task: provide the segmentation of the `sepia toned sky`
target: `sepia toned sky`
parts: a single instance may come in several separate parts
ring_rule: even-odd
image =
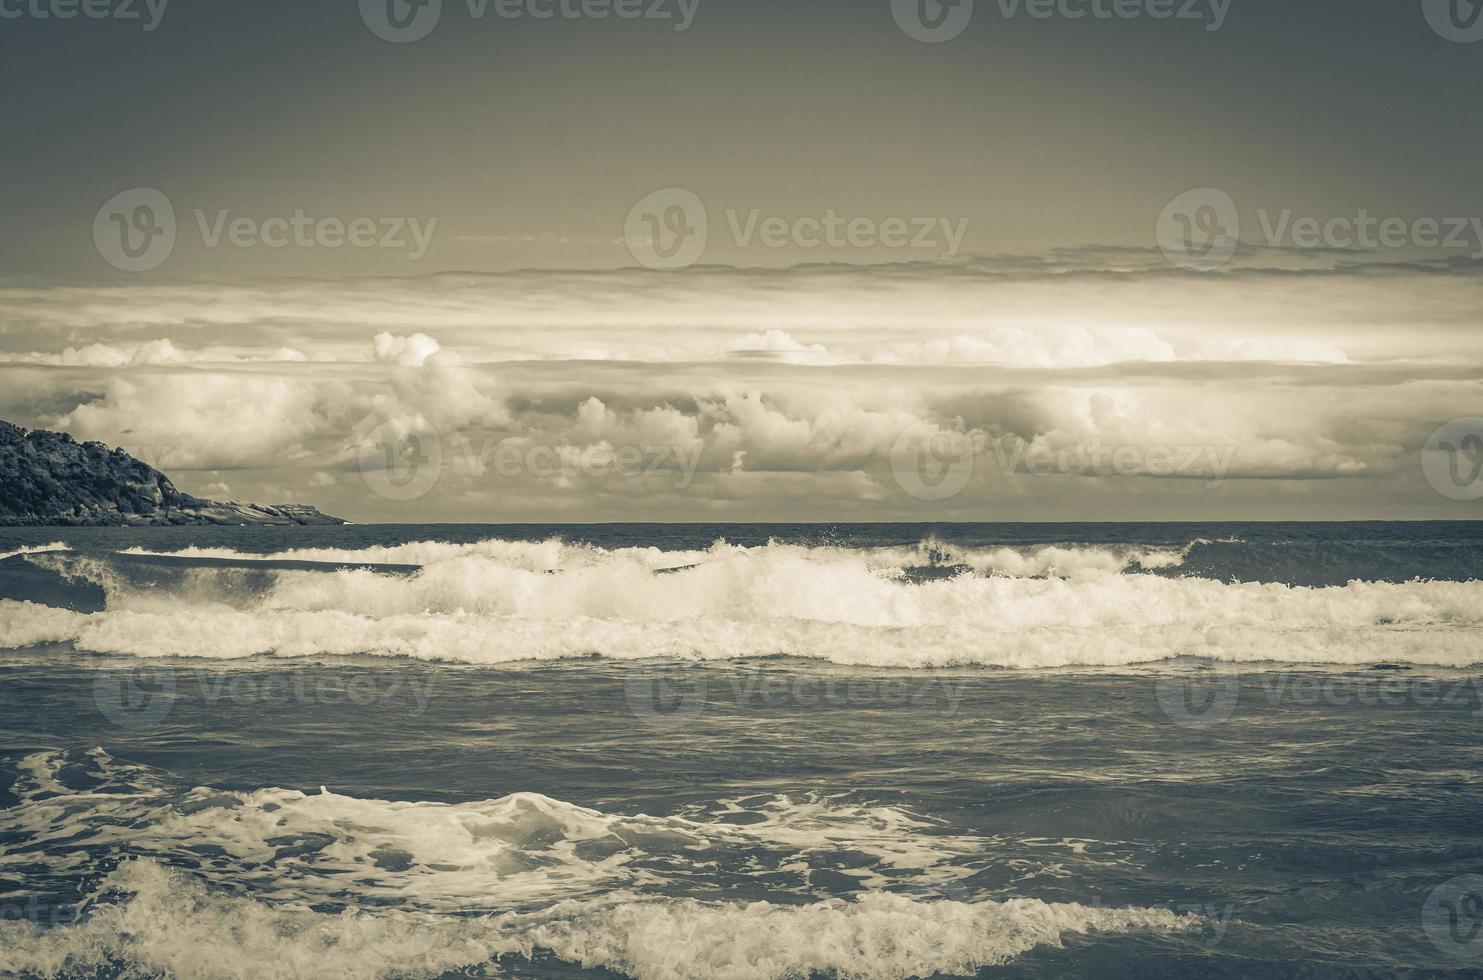
[[[0,418],[127,446],[197,493],[265,502],[308,501],[353,520],[1049,520],[1475,517],[1465,480],[1439,491],[1421,462],[1429,439],[1449,421],[1483,416],[1483,188],[1475,98],[1483,47],[1433,2],[1146,0],[1113,17],[1108,0],[978,0],[952,38],[927,44],[910,5],[881,0],[645,0],[620,17],[596,0],[443,0],[420,39],[386,40],[386,12],[429,17],[403,1],[239,4],[94,0],[93,15],[60,19],[51,0],[0,0],[0,78],[7,90],[0,190]]]

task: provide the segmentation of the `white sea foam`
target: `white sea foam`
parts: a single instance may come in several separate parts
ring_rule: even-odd
[[[582,657],[732,659],[783,655],[878,667],[1127,665],[1189,655],[1229,660],[1358,664],[1390,660],[1453,667],[1483,662],[1483,581],[1360,582],[1317,588],[1135,573],[1126,567],[1176,563],[1181,553],[1087,549],[968,554],[986,574],[953,569],[959,560],[929,541],[913,549],[856,550],[778,545],[746,549],[720,543],[701,553],[595,548],[558,542],[485,542],[472,545],[425,543],[360,551],[295,551],[273,556],[273,560],[419,564],[420,572],[394,575],[359,569],[314,571],[187,568],[164,589],[87,558],[69,568],[103,585],[109,596],[105,612],[83,615],[23,602],[0,601],[0,648],[69,641],[82,651],[143,657],[241,658],[263,654],[291,657],[367,654],[480,664]],[[946,577],[914,578],[905,571],[924,560],[949,563]],[[240,557],[215,551],[192,557]]]
[[[10,551],[0,551],[0,561],[15,556],[66,550],[68,546],[61,542],[54,542],[47,544],[21,547]]]
[[[0,827],[12,843],[0,865],[13,878],[87,875],[90,861],[121,853],[140,855],[109,872],[92,892],[85,917],[54,923],[0,922],[0,973],[50,975],[116,971],[198,977],[435,975],[450,970],[483,970],[493,958],[549,952],[564,961],[654,980],[804,977],[816,972],[859,978],[900,978],[937,973],[969,974],[1074,933],[1187,930],[1200,920],[1159,908],[1097,908],[1025,898],[986,900],[932,897],[937,887],[949,887],[965,855],[992,863],[984,840],[956,837],[905,811],[833,799],[751,799],[711,805],[670,817],[612,815],[527,792],[464,805],[383,801],[272,788],[230,793],[202,788],[180,794],[155,771],[121,764],[96,749],[86,761],[58,753],[28,756],[15,789],[21,804],[0,812]],[[811,868],[833,866],[856,878],[863,890],[850,899],[820,895],[810,882]],[[61,771],[82,764],[88,769],[87,789],[70,788]]]
[[[0,601],[0,648],[15,649],[51,643],[61,643],[74,640],[87,625],[89,619],[82,614],[28,602],[7,601]]]
[[[368,800],[323,790],[317,793],[275,788],[236,793],[204,788],[172,793],[154,769],[120,763],[98,749],[85,761],[91,789],[69,789],[59,774],[75,758],[61,753],[35,753],[20,762],[21,777],[13,788],[22,805],[0,812],[0,828],[11,840],[68,841],[74,848],[125,847],[137,855],[209,852],[259,897],[290,904],[333,904],[342,897],[346,881],[355,880],[359,896],[402,901],[445,912],[463,910],[482,897],[502,909],[541,909],[553,903],[709,878],[715,890],[763,876],[771,895],[811,896],[811,871],[845,848],[853,858],[845,873],[866,888],[905,884],[943,890],[968,872],[954,861],[982,852],[982,839],[956,837],[901,809],[834,798],[753,797],[690,807],[672,816],[612,815],[527,791],[465,804]],[[38,854],[18,847],[0,857],[0,871],[20,876],[35,871]],[[291,841],[292,861],[282,850]]]
[[[125,550],[126,554],[238,560],[384,564],[434,564],[462,557],[484,558],[508,567],[536,571],[558,571],[617,562],[631,562],[653,570],[671,569],[756,554],[826,561],[848,558],[859,560],[875,570],[893,571],[926,566],[962,566],[984,574],[1070,577],[1085,573],[1124,571],[1129,568],[1171,568],[1183,563],[1192,548],[1207,541],[1195,540],[1184,546],[1062,544],[970,547],[931,538],[909,545],[856,548],[826,545],[799,545],[771,542],[764,546],[750,547],[719,541],[707,549],[665,550],[653,547],[604,548],[552,538],[540,541],[485,540],[463,544],[429,541],[354,549],[316,548],[294,549],[269,555],[241,552],[233,549],[192,547],[167,551],[152,551],[137,547]]]
[[[497,957],[550,951],[559,959],[586,967],[603,967],[640,980],[778,980],[824,973],[861,980],[895,980],[939,974],[971,975],[986,966],[1002,964],[1038,946],[1060,946],[1066,933],[1178,932],[1199,925],[1196,917],[1158,908],[1110,909],[1026,899],[981,902],[923,901],[888,893],[794,905],[617,896],[600,902],[564,902],[544,912],[438,917],[404,911],[319,913],[211,891],[197,879],[146,860],[127,861],[105,879],[100,890],[129,896],[119,904],[97,905],[85,921],[44,929],[29,923],[0,923],[0,969],[7,973],[55,976],[123,966],[141,974],[207,978],[435,976],[453,970],[482,967]]]

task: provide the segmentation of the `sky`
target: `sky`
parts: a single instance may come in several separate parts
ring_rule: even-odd
[[[335,3],[0,0],[0,80],[8,84],[0,189],[0,418],[124,446],[199,494],[267,503],[309,502],[354,521],[1411,519],[1478,517],[1482,492],[1483,187],[1473,94],[1483,73],[1483,24],[1470,1],[1014,0],[794,0],[339,0]]]

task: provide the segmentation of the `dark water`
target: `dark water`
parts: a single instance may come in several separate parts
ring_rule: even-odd
[[[57,540],[81,551],[223,549],[176,569],[162,558],[67,569],[104,593],[103,610],[54,621],[33,605],[1,604],[0,754],[0,970],[27,975],[253,975],[777,976],[1236,977],[1483,976],[1483,596],[1476,572],[1483,534],[1472,524],[769,527],[190,529],[7,532],[0,551]],[[258,653],[254,629],[287,646],[362,635],[368,649],[351,655]],[[546,542],[555,535],[593,548],[529,554],[478,542]],[[212,567],[230,553],[274,557],[259,570]],[[953,648],[960,663],[916,664],[919,647]],[[416,565],[385,572],[331,570],[356,563]],[[556,660],[504,659],[524,644]],[[411,551],[402,543],[432,539],[450,547]],[[720,536],[747,553],[710,549]]]

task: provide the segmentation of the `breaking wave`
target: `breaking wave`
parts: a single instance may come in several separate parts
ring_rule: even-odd
[[[1199,927],[1199,917],[1162,908],[1107,908],[1018,897],[986,900],[962,884],[964,855],[992,863],[982,840],[955,837],[902,810],[823,799],[796,801],[781,797],[735,801],[674,817],[616,816],[528,793],[468,804],[393,802],[274,789],[235,793],[199,787],[183,793],[155,771],[123,764],[97,749],[90,753],[37,753],[20,762],[13,790],[20,803],[0,812],[8,847],[0,866],[24,884],[88,881],[51,921],[0,921],[0,974],[43,976],[99,971],[201,977],[256,977],[271,963],[284,975],[334,977],[477,975],[545,957],[649,980],[713,977],[754,980],[827,974],[863,979],[973,973],[1074,934],[1176,933]],[[817,869],[831,866],[856,880],[853,897],[830,896],[811,879]]]
[[[356,550],[304,549],[257,557],[218,548],[94,555],[34,552],[1,560],[0,648],[65,642],[82,651],[143,657],[243,658],[378,655],[478,664],[585,657],[726,659],[789,656],[876,667],[1128,665],[1190,655],[1229,660],[1358,664],[1396,661],[1459,667],[1483,661],[1483,581],[1359,581],[1316,587],[1174,575],[1198,541],[1182,548],[1083,546],[966,549],[928,540],[914,546],[860,549],[776,544],[750,548],[718,543],[707,550],[606,549],[557,541],[488,541],[465,545],[428,542]]]

